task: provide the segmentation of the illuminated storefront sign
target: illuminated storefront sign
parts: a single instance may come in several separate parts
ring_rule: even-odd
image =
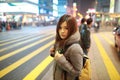
[[[26,12],[31,13],[38,14],[38,6],[34,5],[24,2],[25,3],[13,3],[11,4],[16,6],[10,6],[9,4],[5,3],[1,3],[0,6],[0,12]]]

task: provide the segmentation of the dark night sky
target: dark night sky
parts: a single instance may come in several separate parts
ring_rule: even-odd
[[[95,3],[95,0],[80,0],[80,4],[78,4],[78,9],[80,12],[81,13],[85,15],[87,10],[90,8],[94,8],[95,4],[94,6]]]

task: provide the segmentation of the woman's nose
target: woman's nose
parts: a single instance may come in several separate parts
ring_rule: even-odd
[[[61,32],[64,32],[64,29],[62,29]]]

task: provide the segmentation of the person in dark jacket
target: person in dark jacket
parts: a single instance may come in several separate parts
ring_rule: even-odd
[[[79,27],[79,31],[80,33],[82,29],[86,24],[86,20],[87,19],[83,18],[81,20],[81,25]]]
[[[54,59],[55,64],[54,62],[53,80],[76,80],[76,78],[80,75],[83,64],[83,51],[81,47],[78,43],[80,39],[80,35],[78,29],[76,19],[70,15],[66,14],[65,15],[61,16],[57,25],[56,32],[55,44],[54,45],[51,49],[50,47],[50,54]],[[64,53],[65,47],[69,45],[72,45],[68,47],[68,48]]]
[[[86,55],[88,55],[88,53],[90,46],[91,42],[90,35],[90,29],[92,25],[93,20],[91,19],[93,18],[88,18],[90,19],[87,19],[86,23],[87,21],[87,25],[83,26],[83,27],[80,33],[81,34],[81,38],[80,43],[83,50]]]

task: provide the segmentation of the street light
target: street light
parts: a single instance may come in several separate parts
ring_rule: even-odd
[[[77,6],[76,8],[77,4],[75,3],[73,3],[73,17],[76,17]]]

